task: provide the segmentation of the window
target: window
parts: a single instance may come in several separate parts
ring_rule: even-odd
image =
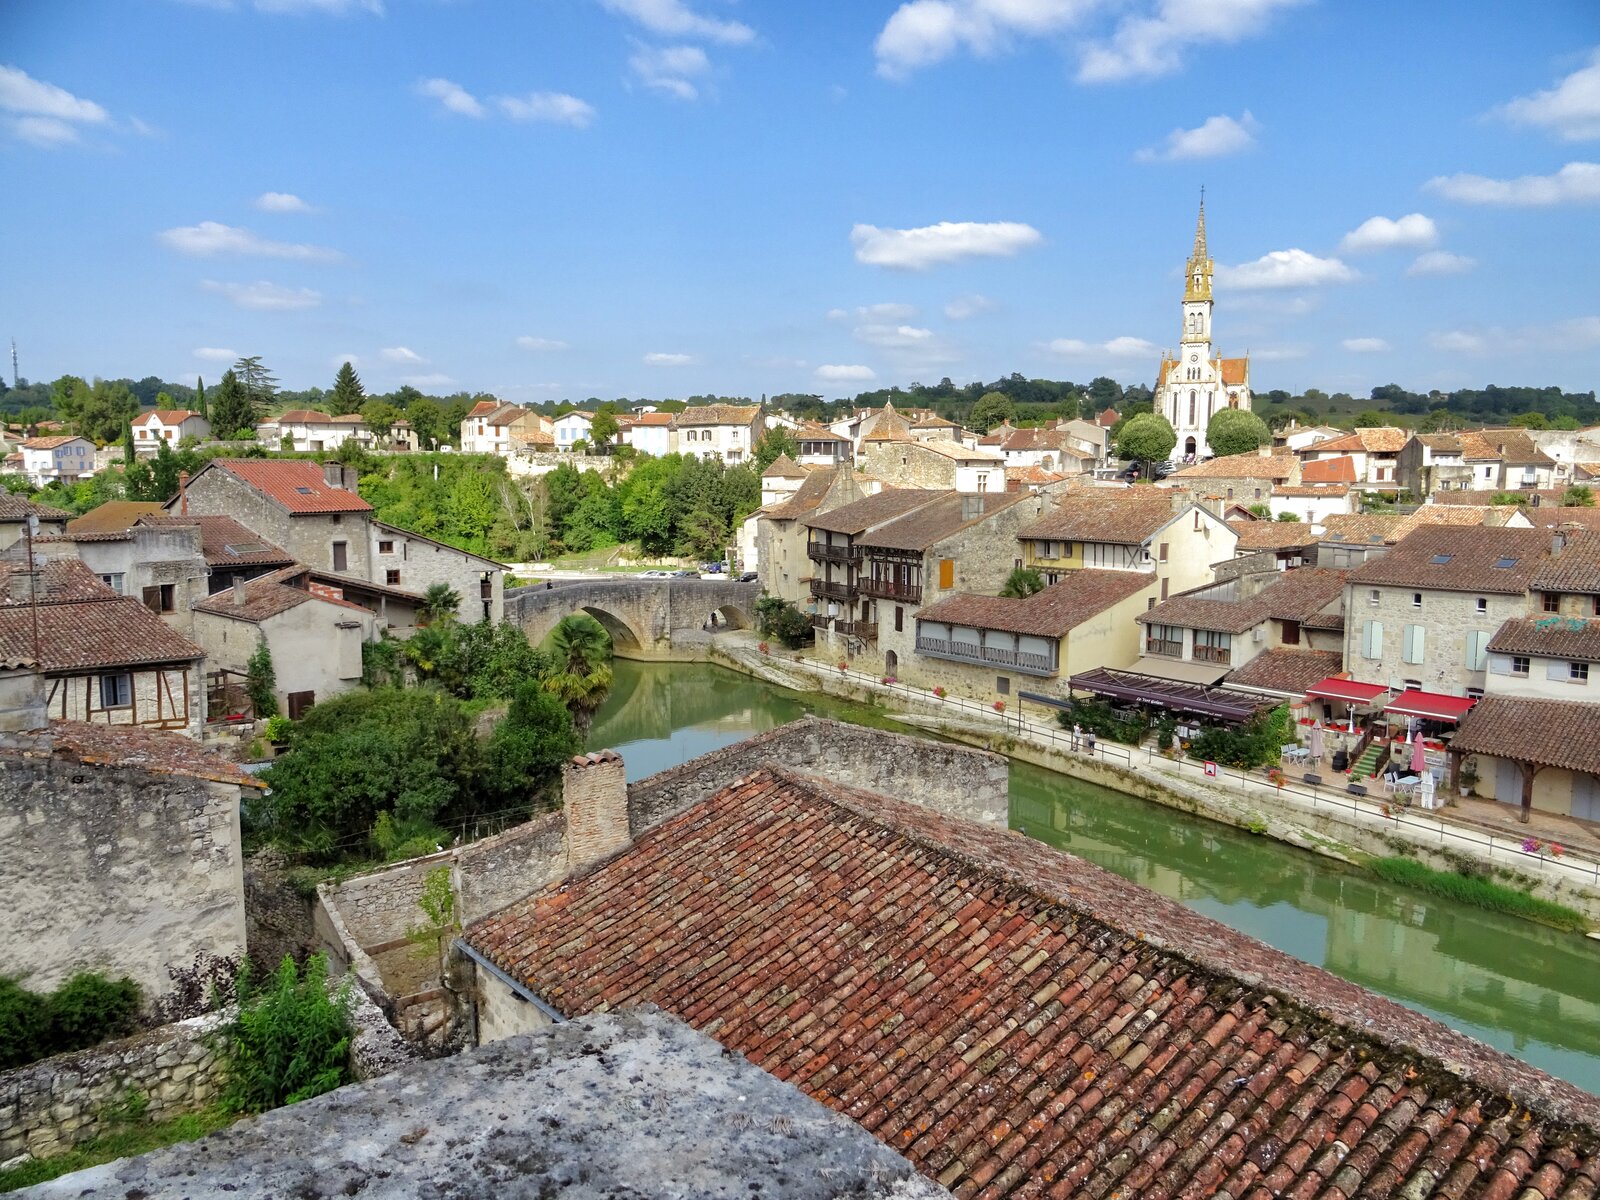
[[[1476,600],[1476,612],[1480,614],[1486,614],[1488,610],[1488,600],[1484,597],[1478,597]]]
[[[1182,655],[1182,631],[1180,627],[1158,624],[1147,625],[1146,642],[1146,654],[1176,658]]]
[[[331,524],[338,525],[342,523],[342,514],[333,514],[331,518]]]
[[[1418,609],[1422,608],[1422,593],[1413,593],[1411,604],[1414,609]]]
[[[1513,557],[1502,557],[1495,562],[1494,567],[1497,569],[1509,569],[1515,567],[1519,560]]]
[[[1568,677],[1571,682],[1587,683],[1589,674],[1589,663],[1573,661],[1568,663]]]
[[[393,586],[399,585],[401,581],[401,572],[397,569],[388,569],[386,572],[386,585]]]
[[[1372,606],[1378,606],[1380,602],[1380,593],[1378,589],[1370,589],[1368,595],[1368,603]]]
[[[1530,672],[1530,659],[1526,656],[1513,656],[1511,660],[1510,673],[1514,676],[1527,677]]]
[[[146,607],[157,613],[170,613],[175,611],[175,586],[171,584],[161,584],[143,588],[141,598]]]
[[[1542,600],[1542,610],[1547,613],[1557,613],[1560,609],[1560,593],[1543,593]]]
[[[1481,700],[1485,693],[1483,688],[1473,687],[1467,687],[1466,692],[1467,698],[1475,700]]]
[[[895,632],[903,632],[903,617],[904,611],[903,606],[896,605],[894,608],[894,628]]]
[[[1213,631],[1196,630],[1194,634],[1193,660],[1207,662],[1226,665],[1230,662],[1232,634]]]
[[[1165,563],[1169,561],[1169,543],[1164,542],[1159,544],[1159,561]]]
[[[394,544],[392,540],[380,540],[378,544],[378,552],[381,554],[392,554],[394,550]]]
[[[1010,682],[1009,677],[1001,676],[997,676],[996,681],[996,692],[1002,696],[1010,694]]]
[[[1430,563],[1434,565],[1445,565],[1451,562],[1454,556],[1451,554],[1436,554],[1430,559]]]
[[[1595,616],[1600,616],[1600,595],[1596,595],[1593,599],[1592,608]]]
[[[124,594],[124,573],[100,574],[100,580],[108,586],[119,595]]]
[[[348,570],[347,542],[337,541],[332,544],[332,570],[342,572]]]
[[[99,678],[101,706],[106,709],[130,707],[132,703],[132,678],[130,672],[112,675],[104,675]]]

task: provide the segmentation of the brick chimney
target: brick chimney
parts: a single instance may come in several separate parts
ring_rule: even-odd
[[[582,870],[626,848],[631,842],[627,802],[626,772],[622,758],[615,750],[607,749],[573,757],[563,766],[563,801],[566,818],[566,867],[568,875]]]
[[[190,477],[188,471],[180,471],[178,478],[179,513],[184,516],[188,515],[187,498],[187,488]]]

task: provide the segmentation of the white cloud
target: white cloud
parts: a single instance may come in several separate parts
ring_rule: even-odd
[[[402,378],[402,382],[418,389],[439,388],[449,387],[455,384],[456,380],[445,373],[432,373],[407,376]]]
[[[533,92],[523,97],[506,96],[497,98],[496,102],[504,113],[512,119],[564,124],[581,129],[587,129],[596,116],[596,110],[588,103],[578,98],[564,93],[550,92]]]
[[[314,211],[312,207],[295,194],[268,191],[257,197],[253,203],[256,208],[263,211],[278,213],[308,213]]]
[[[1007,48],[1015,37],[1047,36],[1065,31],[1095,5],[1095,0],[909,0],[897,8],[878,35],[874,47],[879,75],[900,80],[916,69],[932,65],[964,50],[985,58]]]
[[[1217,273],[1220,281],[1232,289],[1247,290],[1305,287],[1348,282],[1358,278],[1358,273],[1336,258],[1320,258],[1300,248],[1269,252],[1257,260],[1234,267],[1219,267]]]
[[[818,367],[814,374],[819,381],[836,383],[847,382],[869,382],[876,379],[876,374],[870,367],[863,365],[825,364]]]
[[[647,87],[664,92],[682,100],[695,100],[700,92],[693,80],[709,71],[711,61],[700,47],[685,45],[654,47],[636,44],[636,50],[629,60],[630,67],[639,81]]]
[[[904,349],[930,345],[935,337],[930,329],[916,327],[905,324],[895,325],[869,323],[857,326],[854,331],[854,336],[863,343],[883,348]]]
[[[352,353],[344,353],[346,354],[335,355],[330,361],[330,365],[337,369],[346,362],[349,362],[353,368],[359,368],[362,362],[361,357]]]
[[[1394,220],[1380,215],[1372,217],[1344,236],[1338,249],[1347,253],[1364,253],[1400,247],[1416,248],[1432,245],[1437,239],[1437,230],[1434,222],[1422,213],[1411,213]]]
[[[423,364],[429,361],[403,345],[394,347],[386,348],[381,351],[382,356],[390,362],[406,364]]]
[[[1451,352],[1479,352],[1487,348],[1487,340],[1480,335],[1461,330],[1453,330],[1433,334],[1428,337],[1429,344],[1436,349]]]
[[[468,117],[481,118],[487,114],[482,103],[458,84],[444,78],[429,78],[420,82],[416,89],[419,95],[438,100],[446,111]]]
[[[1416,277],[1457,275],[1467,273],[1476,267],[1477,261],[1471,257],[1442,250],[1434,250],[1419,255],[1405,272],[1407,276]]]
[[[1086,342],[1078,339],[1058,338],[1047,343],[1046,349],[1052,353],[1065,357],[1112,358],[1149,358],[1159,354],[1159,348],[1147,340],[1125,335],[1098,343]]]
[[[245,229],[206,220],[194,226],[169,229],[158,235],[168,246],[183,254],[195,257],[208,257],[226,254],[325,262],[336,261],[342,257],[337,251],[316,245],[285,243],[264,239]]]
[[[1157,0],[1147,14],[1124,17],[1110,39],[1087,46],[1082,53],[1077,79],[1085,83],[1109,82],[1141,77],[1153,77],[1173,73],[1183,65],[1188,46],[1234,43],[1262,32],[1276,12],[1299,4],[1303,0]]]
[[[523,349],[538,352],[551,352],[564,350],[569,348],[568,343],[559,340],[532,336],[521,336],[516,339],[516,344]]]
[[[957,321],[966,320],[997,308],[997,302],[981,294],[974,293],[955,298],[945,305],[944,312],[948,319]]]
[[[829,320],[844,320],[853,318],[865,322],[894,323],[914,319],[918,314],[918,309],[910,304],[895,302],[880,302],[874,304],[859,306],[853,309],[838,308],[830,309],[826,315]]]
[[[684,366],[693,364],[695,360],[692,355],[681,353],[650,352],[643,356],[643,362],[647,365],[655,366],[674,367]]]
[[[1429,335],[1428,344],[1441,351],[1475,354],[1489,353],[1504,354],[1534,352],[1539,353],[1587,351],[1600,346],[1600,316],[1586,316],[1554,322],[1546,325],[1528,326],[1512,329],[1496,326],[1477,329],[1443,331]]]
[[[222,296],[238,307],[259,311],[290,311],[317,307],[321,302],[321,293],[309,288],[291,288],[265,281],[247,284],[204,280],[201,285],[204,290]]]
[[[1259,124],[1247,109],[1238,120],[1226,115],[1212,116],[1196,129],[1173,129],[1162,147],[1141,149],[1134,158],[1142,162],[1174,161],[1221,157],[1253,148]]]
[[[238,360],[239,356],[235,350],[229,348],[207,347],[199,347],[192,352],[194,357],[207,361],[232,363]]]
[[[109,113],[97,103],[76,96],[60,87],[34,78],[17,67],[0,66],[0,110],[10,115],[6,123],[15,136],[38,146],[50,148],[78,141],[80,125],[105,125],[109,120]]]
[[[600,0],[601,6],[611,12],[631,19],[655,34],[667,37],[688,37],[730,44],[742,44],[754,41],[755,31],[741,22],[720,20],[696,13],[680,0]]]
[[[1600,48],[1591,54],[1587,65],[1565,77],[1553,88],[1515,99],[1496,110],[1498,114],[1513,122],[1542,128],[1569,142],[1600,138]]]
[[[1530,175],[1508,180],[1498,180],[1474,174],[1460,174],[1436,177],[1425,183],[1425,188],[1449,199],[1464,203],[1521,207],[1539,207],[1600,202],[1600,163],[1574,162],[1565,165],[1553,175],[1545,176]]]
[[[1341,342],[1343,349],[1351,353],[1380,353],[1389,351],[1392,347],[1385,339],[1376,337],[1357,337],[1345,339]]]
[[[942,222],[935,225],[909,229],[882,228],[867,224],[856,224],[850,233],[856,260],[864,264],[909,270],[923,270],[935,265],[972,257],[1009,257],[1042,241],[1042,235],[1030,225],[1013,222]]]

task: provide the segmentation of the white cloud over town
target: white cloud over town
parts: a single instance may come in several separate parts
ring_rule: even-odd
[[[1357,272],[1337,258],[1317,256],[1299,248],[1270,252],[1255,261],[1231,267],[1217,267],[1217,279],[1227,288],[1238,290],[1260,290],[1319,286],[1350,282],[1359,277]]]
[[[1419,255],[1406,270],[1406,275],[1410,277],[1422,277],[1460,275],[1472,271],[1478,262],[1472,257],[1442,250],[1433,250]]]
[[[537,91],[521,96],[501,96],[496,99],[496,104],[505,115],[515,120],[563,124],[586,130],[596,118],[596,110],[587,102],[565,93]]]
[[[833,383],[862,383],[874,381],[877,377],[875,372],[870,366],[854,364],[825,364],[818,367],[814,374],[819,381]]]
[[[974,293],[952,299],[944,307],[945,316],[950,320],[961,321],[967,320],[996,309],[998,305],[996,301],[982,294]]]
[[[211,347],[199,347],[192,351],[193,356],[204,361],[233,363],[238,360],[239,356],[237,352],[231,348]]]
[[[564,341],[549,338],[524,335],[516,339],[517,346],[525,350],[536,352],[554,352],[569,349],[569,344]]]
[[[698,12],[680,0],[599,0],[601,7],[612,13],[632,20],[650,32],[662,37],[693,38],[729,44],[743,44],[753,41],[756,35],[754,30],[741,22],[711,17]]]
[[[856,224],[850,232],[857,262],[903,270],[924,270],[933,266],[975,257],[1010,257],[1042,242],[1042,234],[1030,225],[1014,222],[942,222],[935,225],[908,229],[883,228],[868,224]]]
[[[213,257],[227,255],[274,258],[312,262],[333,262],[343,257],[337,250],[315,245],[284,242],[263,238],[246,229],[212,221],[203,221],[196,225],[169,229],[157,235],[162,242],[179,253],[193,257]]]
[[[416,89],[419,95],[437,100],[445,111],[457,115],[478,118],[486,116],[485,107],[479,100],[459,84],[445,78],[428,78],[419,82]]]
[[[1239,153],[1254,147],[1259,124],[1247,109],[1238,119],[1224,115],[1213,116],[1194,129],[1175,128],[1160,147],[1142,149],[1135,154],[1136,160],[1143,162],[1179,161],[1220,157]]]
[[[1448,199],[1463,203],[1512,207],[1551,207],[1570,204],[1600,204],[1600,164],[1585,162],[1571,162],[1552,175],[1527,175],[1511,179],[1496,179],[1474,174],[1459,174],[1432,178],[1424,185],[1426,189]]]
[[[709,72],[711,63],[704,50],[697,46],[681,45],[658,47],[638,45],[629,59],[629,66],[636,79],[646,87],[683,100],[694,100],[700,95],[699,86],[695,81]]]
[[[254,207],[262,211],[285,214],[300,214],[313,212],[313,207],[295,194],[270,191],[261,194],[253,202]]]
[[[1064,357],[1100,359],[1110,358],[1121,359],[1151,358],[1159,354],[1159,347],[1147,340],[1123,334],[1104,342],[1092,342],[1069,338],[1053,339],[1045,345],[1050,353]]]
[[[1084,47],[1077,75],[1079,82],[1098,83],[1163,76],[1178,71],[1185,61],[1185,51],[1194,46],[1235,43],[1263,33],[1276,13],[1300,4],[1304,0],[1157,0],[1153,3],[1134,4],[1109,38]]]
[[[205,280],[201,285],[204,291],[221,296],[237,307],[254,311],[293,311],[317,307],[322,301],[321,293],[311,288],[293,288],[266,281],[250,283],[224,282]]]
[[[890,349],[907,349],[926,346],[932,343],[934,335],[932,330],[908,325],[864,324],[855,328],[854,335],[859,341],[876,347]]]
[[[43,148],[50,148],[78,141],[83,126],[107,126],[110,120],[108,111],[96,102],[79,97],[61,87],[35,78],[16,66],[0,65],[0,113],[5,113],[5,125],[17,138]]]
[[[396,346],[383,349],[381,353],[382,357],[388,361],[393,363],[418,365],[425,364],[428,360],[406,346]]]
[[[1438,238],[1436,224],[1422,213],[1411,213],[1396,219],[1379,216],[1372,217],[1344,236],[1340,243],[1339,250],[1345,253],[1366,253],[1395,248],[1418,248],[1432,245]]]
[[[693,355],[675,352],[651,352],[645,354],[642,360],[645,365],[663,367],[678,367],[691,365],[696,361]]]
[[[1362,354],[1388,352],[1391,348],[1389,342],[1381,337],[1356,337],[1344,339],[1341,343],[1342,348],[1348,352]]]
[[[1514,123],[1538,128],[1567,141],[1600,139],[1600,47],[1589,55],[1586,65],[1563,78],[1552,88],[1514,99],[1496,110],[1499,115]]]

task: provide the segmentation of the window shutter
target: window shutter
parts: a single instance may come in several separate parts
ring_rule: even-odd
[[[1368,659],[1377,659],[1382,657],[1383,631],[1382,623],[1377,621],[1366,621],[1363,628],[1363,656]]]
[[[1472,630],[1467,633],[1467,642],[1466,665],[1470,670],[1485,670],[1488,663],[1487,645],[1490,637],[1483,631]],[[1506,673],[1510,669],[1506,666],[1505,670],[1496,673]]]
[[[1546,675],[1548,680],[1560,681],[1568,678],[1569,671],[1567,662],[1553,660],[1547,662]]]
[[[939,585],[941,589],[948,589],[953,587],[954,559],[940,559],[939,564]]]
[[[1493,673],[1501,675],[1509,675],[1511,671],[1509,656],[1501,655],[1495,655],[1490,660],[1490,669]],[[1476,637],[1481,635],[1475,633],[1469,636]]]
[[[1412,624],[1405,627],[1404,648],[1404,661],[1411,664],[1418,664],[1423,662],[1425,642],[1425,626]]]
[[[152,586],[142,588],[142,602],[150,610],[157,613],[161,613],[161,590],[159,586]]]

